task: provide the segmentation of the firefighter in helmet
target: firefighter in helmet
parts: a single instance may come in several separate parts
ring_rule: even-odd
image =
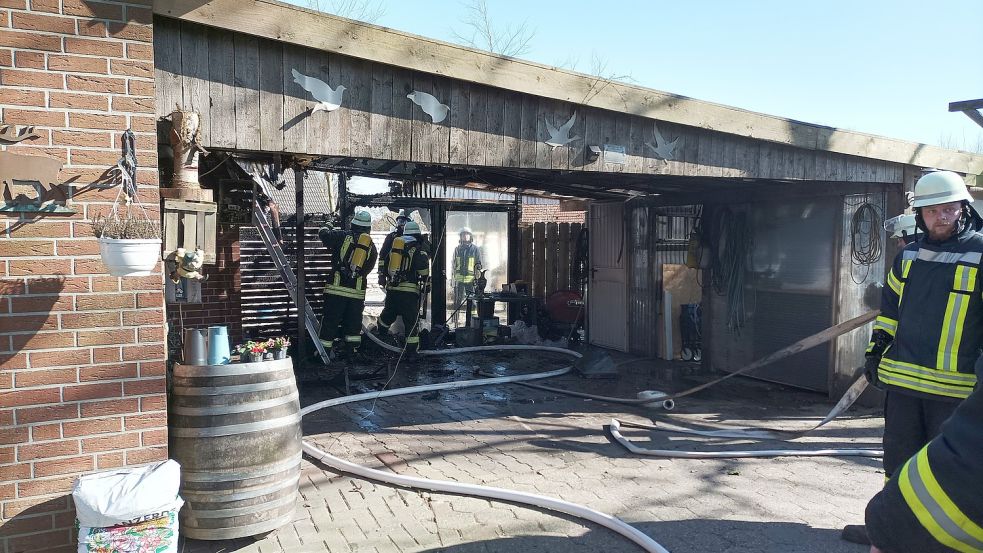
[[[325,348],[335,358],[333,347],[334,339],[339,336],[339,328],[344,338],[349,360],[357,360],[361,343],[361,328],[367,277],[376,261],[377,251],[370,235],[372,221],[368,211],[360,210],[354,216],[351,222],[351,230],[332,229],[330,225],[321,228],[317,234],[330,253],[332,272],[324,288],[325,298],[319,339]]]
[[[950,171],[935,171],[920,177],[915,186],[913,204],[917,228],[924,234],[920,239],[907,245],[895,258],[882,293],[881,312],[875,321],[863,371],[871,383],[885,390],[884,468],[887,478],[898,477],[901,467],[939,433],[941,425],[973,390],[978,381],[973,368],[983,346],[983,285],[980,268],[983,251],[983,221],[970,204],[972,199],[961,177]],[[865,526],[851,525],[844,528],[843,539],[869,544]]]
[[[454,305],[460,305],[469,295],[473,295],[475,291],[475,281],[482,269],[482,265],[479,248],[474,243],[473,233],[469,227],[462,227],[459,232],[459,243],[453,252],[452,261],[452,277],[454,288]]]
[[[397,317],[402,317],[406,336],[406,351],[414,354],[419,346],[419,323],[421,304],[421,298],[429,284],[430,266],[429,256],[424,245],[419,225],[413,221],[406,221],[402,235],[394,239],[389,254],[385,260],[385,268],[387,283],[387,292],[383,310],[378,319],[378,328],[381,335],[386,335]]]
[[[405,211],[401,211],[395,218],[395,227],[391,232],[387,234],[380,250],[378,269],[378,277],[379,285],[385,287],[388,282],[388,275],[386,269],[386,264],[391,251],[393,242],[397,237],[402,236],[405,225],[410,219]]]

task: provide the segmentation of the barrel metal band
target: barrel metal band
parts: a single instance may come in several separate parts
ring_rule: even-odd
[[[196,407],[172,406],[170,410],[171,414],[191,416],[214,415],[233,414],[261,410],[279,406],[299,399],[299,392],[295,391],[288,395],[268,400],[238,404],[234,404],[206,407]]]
[[[208,387],[197,387],[175,386],[173,390],[174,395],[197,396],[203,396],[226,395],[251,392],[272,390],[280,388],[291,388],[295,386],[294,380],[291,376],[291,378],[259,383],[239,385]]]
[[[298,474],[288,479],[279,481],[267,486],[234,493],[225,493],[221,490],[195,490],[181,489],[181,495],[186,500],[195,501],[208,500],[225,502],[228,501],[236,501],[254,498],[273,493],[288,488],[298,486],[300,475]]]
[[[181,482],[213,482],[238,481],[277,474],[299,466],[302,458],[302,452],[298,452],[285,460],[270,464],[262,465],[250,470],[235,469],[221,470],[204,470],[198,471],[182,466]]]
[[[274,510],[278,508],[292,504],[297,500],[297,493],[292,493],[279,499],[248,506],[233,508],[208,510],[196,505],[192,501],[190,508],[194,518],[200,519],[207,518],[222,518],[246,515],[261,512],[265,512]]]
[[[299,412],[285,417],[249,423],[229,425],[213,427],[193,428],[173,428],[169,431],[171,436],[180,437],[217,437],[269,430],[300,423],[301,417]]]

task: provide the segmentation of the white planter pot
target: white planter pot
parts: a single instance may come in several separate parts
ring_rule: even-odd
[[[102,260],[112,276],[142,276],[151,275],[160,258],[162,241],[158,239],[122,239],[98,238]]]

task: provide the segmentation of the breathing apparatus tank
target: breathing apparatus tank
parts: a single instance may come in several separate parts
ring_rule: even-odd
[[[394,239],[387,263],[386,269],[393,283],[398,283],[409,268],[411,260],[411,251],[417,242],[413,236],[403,235],[405,236],[398,236]]]
[[[350,270],[354,273],[365,274],[365,266],[368,259],[372,244],[372,239],[369,233],[358,234],[352,245],[352,251],[349,263]]]

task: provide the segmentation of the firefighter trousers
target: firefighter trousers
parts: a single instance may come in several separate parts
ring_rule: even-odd
[[[362,316],[364,308],[364,300],[326,293],[319,336],[321,342],[327,348],[331,348],[334,340],[338,335],[343,335],[346,343],[351,347],[357,349],[361,342],[361,334]]]
[[[402,317],[404,326],[406,330],[406,339],[407,351],[414,352],[418,349],[419,343],[418,333],[419,329],[418,318],[419,320],[420,302],[419,295],[415,293],[396,290],[388,290],[386,297],[383,310],[379,318],[379,328],[382,333],[387,333],[398,316]]]
[[[947,420],[958,405],[958,401],[937,400],[907,394],[889,388],[885,394],[883,448],[884,452],[883,463],[886,478],[890,477],[906,462],[939,433],[942,423]]]

